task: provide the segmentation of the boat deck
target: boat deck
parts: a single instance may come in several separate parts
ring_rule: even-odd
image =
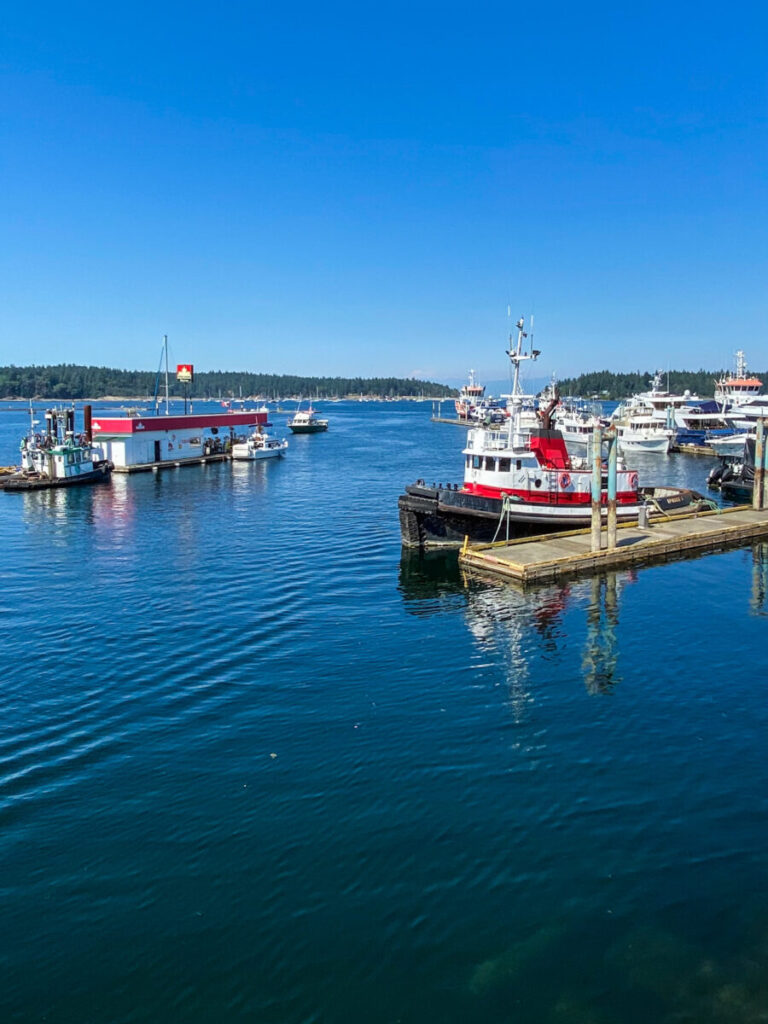
[[[647,529],[631,524],[618,526],[616,549],[595,552],[591,551],[591,533],[589,529],[475,546],[464,545],[459,556],[462,565],[525,582],[554,579],[570,575],[591,574],[610,568],[618,568],[644,562],[664,561],[696,551],[717,550],[752,538],[768,536],[768,509],[754,510],[747,505],[730,509],[655,520]]]

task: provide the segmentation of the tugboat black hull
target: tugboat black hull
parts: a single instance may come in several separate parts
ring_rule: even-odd
[[[411,548],[442,548],[459,547],[467,536],[471,543],[488,543],[492,541],[588,527],[591,521],[591,505],[559,506],[547,503],[511,502],[504,510],[502,499],[470,494],[453,488],[431,487],[418,483],[408,486],[398,502],[402,545]],[[648,504],[649,517],[694,511],[710,505],[698,492],[674,488],[647,488],[638,493],[638,502],[617,507],[618,521],[637,520],[639,508]]]
[[[96,465],[93,471],[76,476],[57,479],[39,475],[25,474],[20,472],[0,477],[0,489],[11,492],[41,490],[106,482],[110,477],[114,465],[109,461],[105,461]]]

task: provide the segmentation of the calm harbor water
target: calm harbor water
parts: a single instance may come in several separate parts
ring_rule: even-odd
[[[768,546],[757,544],[715,555],[529,591],[462,576],[453,554],[421,558],[401,552],[396,501],[406,481],[460,479],[462,430],[429,422],[430,404],[320,404],[332,423],[328,434],[292,438],[287,459],[271,464],[217,465],[122,477],[98,488],[0,496],[2,678],[0,682],[0,883],[2,906],[0,1020],[74,1022],[483,1022],[487,1024],[588,1024],[759,1021],[768,1013],[768,710],[765,655]],[[635,460],[643,481],[686,483],[703,490],[710,461],[671,455]],[[0,464],[13,463],[26,414],[0,407]]]

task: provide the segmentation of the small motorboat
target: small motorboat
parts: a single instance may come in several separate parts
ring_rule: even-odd
[[[231,456],[234,461],[252,461],[283,456],[288,448],[288,440],[275,438],[259,429],[243,441],[237,441],[232,445]]]

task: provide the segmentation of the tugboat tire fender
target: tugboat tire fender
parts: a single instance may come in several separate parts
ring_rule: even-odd
[[[638,477],[637,473],[632,472],[628,479],[628,483],[631,490],[636,490],[638,485]]]

